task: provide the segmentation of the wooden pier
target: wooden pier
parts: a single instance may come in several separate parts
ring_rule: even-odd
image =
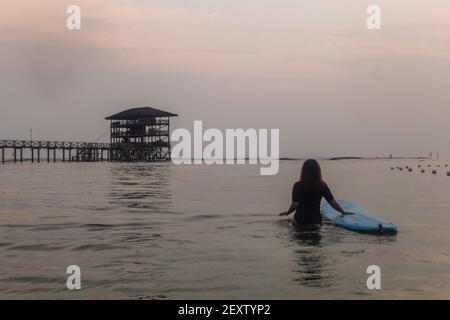
[[[57,162],[57,150],[60,154],[59,160],[65,162],[73,162],[71,161],[81,162],[110,161],[111,147],[110,143],[69,142],[57,141],[4,140],[3,140],[0,140],[1,160],[2,164],[6,162],[5,153],[6,150],[12,150],[12,162],[22,162],[25,160],[24,155],[25,150],[30,152],[30,158],[31,162],[39,162],[43,161],[52,162]]]
[[[37,162],[45,161],[50,162],[60,161],[65,162],[89,162],[104,161],[137,162],[168,161],[171,157],[170,128],[170,118],[179,115],[149,107],[138,107],[129,109],[107,117],[110,122],[110,143],[103,143],[51,141],[40,141],[26,140],[0,140],[1,163],[10,162],[22,162],[26,161]],[[6,159],[5,151],[12,151],[10,158]]]

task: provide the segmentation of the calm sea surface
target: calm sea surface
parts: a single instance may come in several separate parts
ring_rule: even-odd
[[[0,298],[35,298],[94,299],[107,298],[144,299],[228,299],[254,299],[351,298],[363,299],[380,298],[404,298],[411,299],[450,298],[450,177],[446,177],[445,161],[391,160],[321,161],[325,178],[336,198],[348,199],[397,224],[400,232],[395,236],[363,235],[338,228],[326,222],[319,231],[300,232],[295,230],[287,220],[276,215],[289,207],[291,188],[299,174],[300,161],[281,161],[279,174],[275,176],[260,176],[258,166],[210,166],[204,165],[176,166],[171,163],[139,164],[102,163],[0,164]],[[82,273],[82,290],[70,292],[66,287],[66,267],[78,264]],[[369,291],[366,287],[366,268],[373,264],[379,265],[382,273],[382,290]],[[400,165],[414,167],[413,173],[389,169]],[[439,162],[438,174],[433,176],[426,164],[436,167]],[[427,167],[427,173],[419,173],[417,164]]]

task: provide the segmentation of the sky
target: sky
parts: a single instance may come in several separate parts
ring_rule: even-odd
[[[179,114],[171,127],[193,129],[193,120],[202,120],[204,128],[280,128],[280,155],[286,157],[371,156],[425,156],[431,151],[450,156],[450,2],[446,0],[370,0],[188,0],[56,0],[4,0],[0,6],[0,139],[29,139],[29,129],[33,128],[33,140],[108,141],[106,116],[136,106],[151,106]],[[382,10],[382,30],[367,30],[367,6],[377,4]],[[82,30],[66,30],[67,6],[80,5]]]

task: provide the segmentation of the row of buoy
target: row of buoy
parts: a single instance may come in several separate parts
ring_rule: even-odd
[[[423,167],[419,164],[416,166],[419,168]],[[437,164],[436,167],[438,167],[438,168],[442,166],[439,164]],[[426,166],[430,168],[432,166],[429,164]],[[448,167],[448,164],[445,164],[444,167]],[[409,168],[409,166],[405,166],[405,168]]]
[[[413,169],[411,167],[407,166],[405,166],[405,168],[408,172],[413,172]],[[404,169],[403,167],[397,166],[396,169],[398,169],[399,171],[403,171]],[[437,174],[437,169],[432,169],[432,174]],[[425,169],[421,169],[420,171],[421,173],[425,173],[426,171]],[[447,171],[447,176],[450,176],[450,171]],[[396,168],[393,167],[391,167],[391,170],[394,170]],[[421,165],[418,165],[418,168],[421,168]],[[446,167],[448,167],[447,163],[445,166]],[[437,167],[440,167],[440,165],[437,165]],[[430,167],[430,165],[427,166]]]
[[[438,167],[438,168],[442,166],[439,164],[437,164],[436,167]],[[448,164],[445,164],[444,167],[448,167]],[[426,166],[431,167],[431,165],[429,164]],[[419,169],[421,166],[422,165],[418,165]]]

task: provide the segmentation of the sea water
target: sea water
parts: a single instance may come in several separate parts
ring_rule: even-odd
[[[429,169],[436,168],[437,162],[413,160],[341,160],[337,161],[321,161],[324,177],[335,197],[349,200],[396,224],[400,232],[394,236],[366,235],[344,230],[326,222],[317,230],[295,230],[287,218],[276,215],[289,207],[292,185],[298,179],[301,161],[281,161],[279,174],[272,176],[261,176],[258,169],[251,165],[175,165],[170,162],[158,163],[29,163],[0,165],[0,299],[40,299],[44,298],[83,299],[117,298],[132,299],[313,299],[326,298],[386,299],[450,298],[450,180],[442,169],[434,176]],[[67,266],[78,265],[81,271],[81,290],[67,289]],[[367,289],[367,267],[378,265],[381,271],[381,290]],[[389,170],[398,166],[417,168],[418,163],[427,168],[426,173]],[[440,160],[441,168],[447,162]]]

